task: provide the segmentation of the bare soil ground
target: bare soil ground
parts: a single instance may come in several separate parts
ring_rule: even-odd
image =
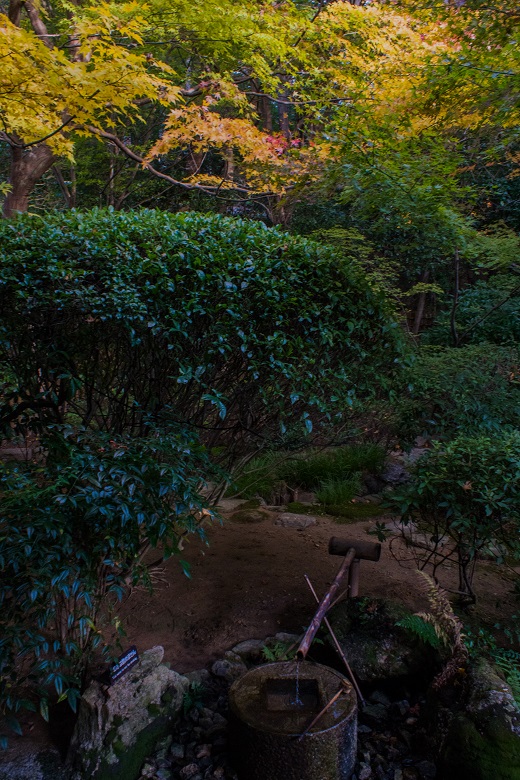
[[[331,518],[319,517],[316,525],[303,530],[287,529],[273,524],[277,513],[271,513],[261,524],[245,524],[226,520],[223,526],[215,524],[208,531],[209,546],[194,538],[186,548],[183,556],[191,565],[192,576],[189,580],[183,573],[176,558],[166,563],[153,595],[143,590],[135,590],[123,607],[121,616],[127,633],[126,644],[136,644],[140,651],[157,644],[164,646],[166,659],[178,672],[187,672],[206,665],[241,640],[266,637],[280,631],[302,632],[315,610],[315,603],[302,576],[307,573],[320,596],[330,585],[341,563],[341,558],[328,555],[328,543],[331,536],[376,540],[366,534],[374,521],[367,520],[340,526]],[[387,544],[383,544],[381,560],[377,563],[363,561],[361,567],[360,596],[392,598],[403,603],[413,610],[427,608],[413,562],[398,562],[390,553]],[[468,619],[482,621],[488,625],[506,621],[518,608],[511,579],[492,563],[480,562],[475,581],[478,603],[468,611]],[[443,580],[447,587],[456,587],[456,568],[447,568]]]

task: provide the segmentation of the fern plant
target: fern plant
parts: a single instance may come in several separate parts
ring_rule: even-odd
[[[289,655],[295,648],[294,642],[292,643],[277,641],[270,647],[266,644],[262,649],[262,655],[265,660],[269,662],[285,661],[289,659]]]
[[[448,657],[441,672],[435,677],[432,684],[434,688],[438,689],[448,684],[464,671],[468,655],[468,651],[464,643],[463,625],[453,610],[445,592],[440,588],[430,576],[423,571],[416,571],[421,578],[421,585],[428,599],[430,607],[430,612],[420,612],[402,620],[398,624],[412,632],[432,647],[444,651]]]
[[[182,706],[184,717],[193,709],[201,709],[203,705],[203,696],[205,692],[205,686],[198,682],[195,681],[190,683],[189,687],[183,695]]]
[[[520,653],[512,650],[500,650],[493,658],[494,663],[502,670],[506,681],[510,688],[516,704],[520,707]]]
[[[417,614],[412,614],[405,617],[396,623],[397,626],[402,628],[415,636],[426,645],[436,650],[442,648],[442,643],[431,622],[427,622],[423,617]]]

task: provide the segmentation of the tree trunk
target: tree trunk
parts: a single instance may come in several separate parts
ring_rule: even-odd
[[[268,96],[262,96],[259,100],[259,112],[261,117],[263,129],[268,133],[272,133],[273,129],[273,120],[271,106],[271,102]]]
[[[453,347],[457,347],[459,344],[459,339],[456,321],[456,316],[459,299],[460,271],[459,255],[458,248],[455,252],[454,264],[455,266],[455,282],[454,295],[450,318],[450,327]]]
[[[426,300],[426,292],[421,292],[419,295],[417,305],[413,326],[412,332],[415,336],[419,334],[422,322]],[[420,281],[425,284],[428,281],[430,272],[429,270],[425,270],[422,275]]]
[[[287,90],[279,91],[278,97],[282,99],[278,101],[279,118],[280,126],[280,131],[285,139],[289,139],[291,136],[289,114],[288,107],[286,103],[288,94]]]
[[[26,212],[28,208],[29,198],[37,182],[52,166],[54,162],[54,156],[52,151],[46,144],[39,144],[26,150],[17,146],[11,146],[11,165],[9,183],[12,189],[7,195],[3,204],[3,218],[10,218],[19,212]]]

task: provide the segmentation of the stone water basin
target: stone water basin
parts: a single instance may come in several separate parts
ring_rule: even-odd
[[[230,690],[230,745],[231,759],[241,780],[349,780],[354,769],[357,741],[357,701],[355,692],[349,682],[331,668],[306,661],[292,661],[268,664],[252,669],[233,684]],[[309,726],[317,715],[341,689],[343,693],[309,730]]]

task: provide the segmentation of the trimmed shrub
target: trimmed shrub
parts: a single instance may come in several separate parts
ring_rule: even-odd
[[[154,211],[118,212],[95,210],[87,213],[54,213],[42,218],[28,215],[0,224],[0,363],[9,377],[0,411],[0,425],[5,433],[33,431],[66,420],[114,433],[143,434],[143,418],[169,410],[170,418],[199,431],[207,447],[226,447],[229,459],[237,448],[248,449],[262,437],[276,437],[295,421],[308,433],[319,422],[343,417],[355,402],[387,387],[404,354],[401,338],[382,295],[368,286],[355,266],[338,258],[333,250],[255,223],[190,213],[172,215]]]

